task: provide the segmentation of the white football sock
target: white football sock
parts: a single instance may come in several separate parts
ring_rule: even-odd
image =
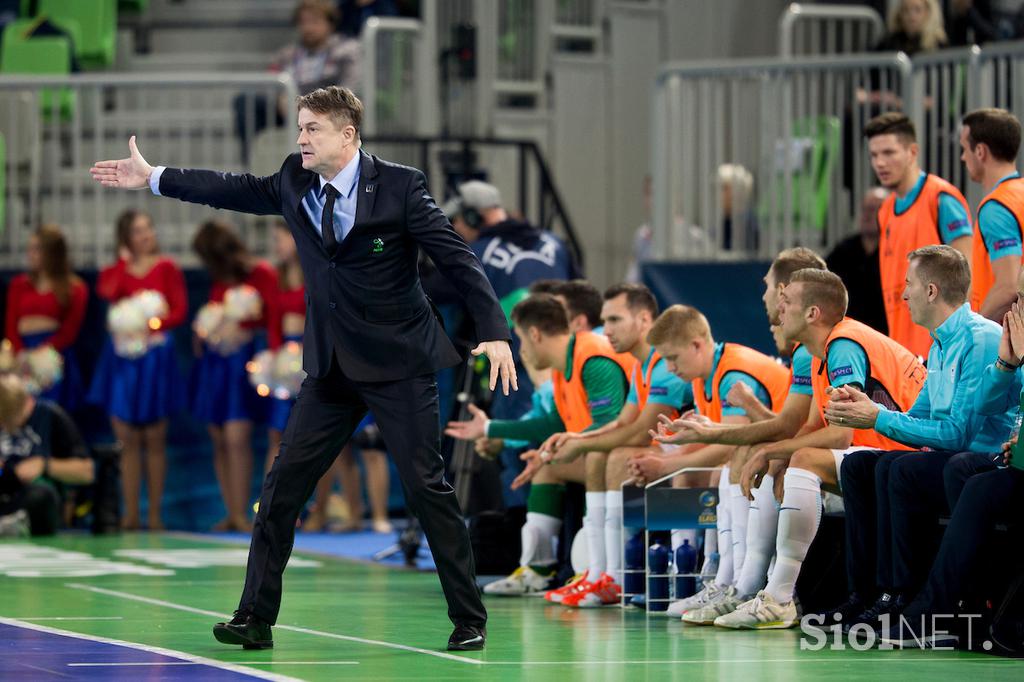
[[[785,493],[779,514],[776,561],[771,577],[765,589],[780,604],[790,603],[794,598],[796,581],[803,561],[819,527],[821,515],[821,479],[811,471],[789,468],[785,475]]]
[[[618,582],[622,583],[623,539],[622,529],[623,515],[623,495],[621,490],[609,490],[605,494],[606,509],[605,521],[606,572]]]
[[[750,504],[750,500],[744,495],[740,484],[729,484],[730,500],[730,517],[732,532],[733,548],[733,567],[734,575],[737,580],[741,573],[746,553],[747,528]]]
[[[562,519],[535,512],[527,512],[526,522],[521,530],[522,542],[522,551],[520,561],[521,566],[535,565],[539,566],[552,565],[556,563],[556,558],[553,547],[553,543],[561,529]]]
[[[723,588],[732,584],[734,580],[733,563],[733,545],[731,535],[731,508],[728,478],[729,474],[729,466],[722,468],[718,492],[719,496],[719,502],[716,508],[717,514],[718,544],[720,556],[719,565],[715,580],[716,585]]]
[[[606,495],[605,491],[592,492],[588,490],[585,495],[586,503],[586,513],[583,520],[583,527],[587,534],[589,562],[589,574],[588,579],[593,583],[606,569],[606,548],[605,537],[606,515]]]
[[[778,523],[778,512],[773,493],[774,479],[770,476],[765,476],[760,486],[752,491],[754,500],[750,505],[747,534],[746,553],[739,579],[736,584],[738,593],[745,596],[755,594],[764,587],[767,581],[768,566],[774,554]]]

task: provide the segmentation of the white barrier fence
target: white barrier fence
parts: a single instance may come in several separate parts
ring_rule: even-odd
[[[768,259],[782,248],[803,245],[827,251],[851,231],[861,196],[876,183],[861,133],[866,121],[888,110],[904,110],[917,126],[922,167],[957,184],[975,206],[982,190],[968,181],[960,159],[959,122],[967,111],[986,106],[1004,107],[1024,119],[1024,88],[1016,78],[1024,71],[1024,41],[936,52],[911,59],[901,54],[879,54],[678,64],[663,66],[654,88],[655,115],[652,128],[654,253],[667,259],[724,260],[756,256]]]
[[[871,50],[885,34],[885,24],[876,11],[868,7],[855,5],[819,5],[792,3],[780,17],[778,27],[779,55],[783,57],[814,56],[847,53],[862,53]]]
[[[254,170],[271,173],[295,146],[295,86],[289,77],[272,75],[207,74],[184,77],[159,74],[102,74],[52,77],[6,76],[0,79],[0,131],[6,144],[3,231],[0,237],[0,267],[24,267],[24,249],[28,233],[42,222],[58,222],[69,237],[75,267],[96,267],[114,258],[114,220],[126,208],[139,208],[153,215],[163,250],[188,262],[194,262],[189,243],[198,222],[214,213],[211,208],[155,198],[148,191],[132,192],[104,189],[92,180],[87,170],[94,161],[128,156],[127,139],[134,134],[146,159],[155,165],[202,167],[233,171]],[[224,213],[224,217],[236,224],[251,247],[265,246],[267,219]],[[245,161],[239,127],[249,132],[249,161]],[[261,110],[265,128],[257,133]]]

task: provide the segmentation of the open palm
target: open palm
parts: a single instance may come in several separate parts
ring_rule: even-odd
[[[136,139],[133,135],[129,140],[130,157],[125,159],[101,161],[96,162],[90,169],[90,175],[104,186],[125,189],[142,189],[147,187],[153,168],[148,164],[139,151],[136,145]]]

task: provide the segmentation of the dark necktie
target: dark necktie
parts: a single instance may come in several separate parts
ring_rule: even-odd
[[[339,195],[338,191],[333,185],[327,184],[324,189],[326,196],[321,223],[323,244],[328,253],[333,255],[337,249],[338,243],[334,229],[334,208],[336,199]]]

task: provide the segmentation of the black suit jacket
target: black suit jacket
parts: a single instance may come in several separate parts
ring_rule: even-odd
[[[356,215],[353,227],[332,256],[325,249],[318,229],[312,224],[301,202],[308,191],[317,185],[317,174],[302,168],[298,152],[289,156],[275,175],[264,177],[199,170],[167,168],[160,177],[160,194],[218,208],[263,215],[281,214],[292,230],[305,278],[307,312],[304,331],[303,364],[308,375],[321,379],[329,371],[332,352],[336,354],[344,374],[357,381],[391,381],[433,372],[460,361],[421,285],[417,268],[418,248],[422,248],[465,299],[479,340],[508,340],[510,336],[506,318],[476,256],[459,237],[426,190],[426,179],[421,171],[389,162],[362,151]]]

